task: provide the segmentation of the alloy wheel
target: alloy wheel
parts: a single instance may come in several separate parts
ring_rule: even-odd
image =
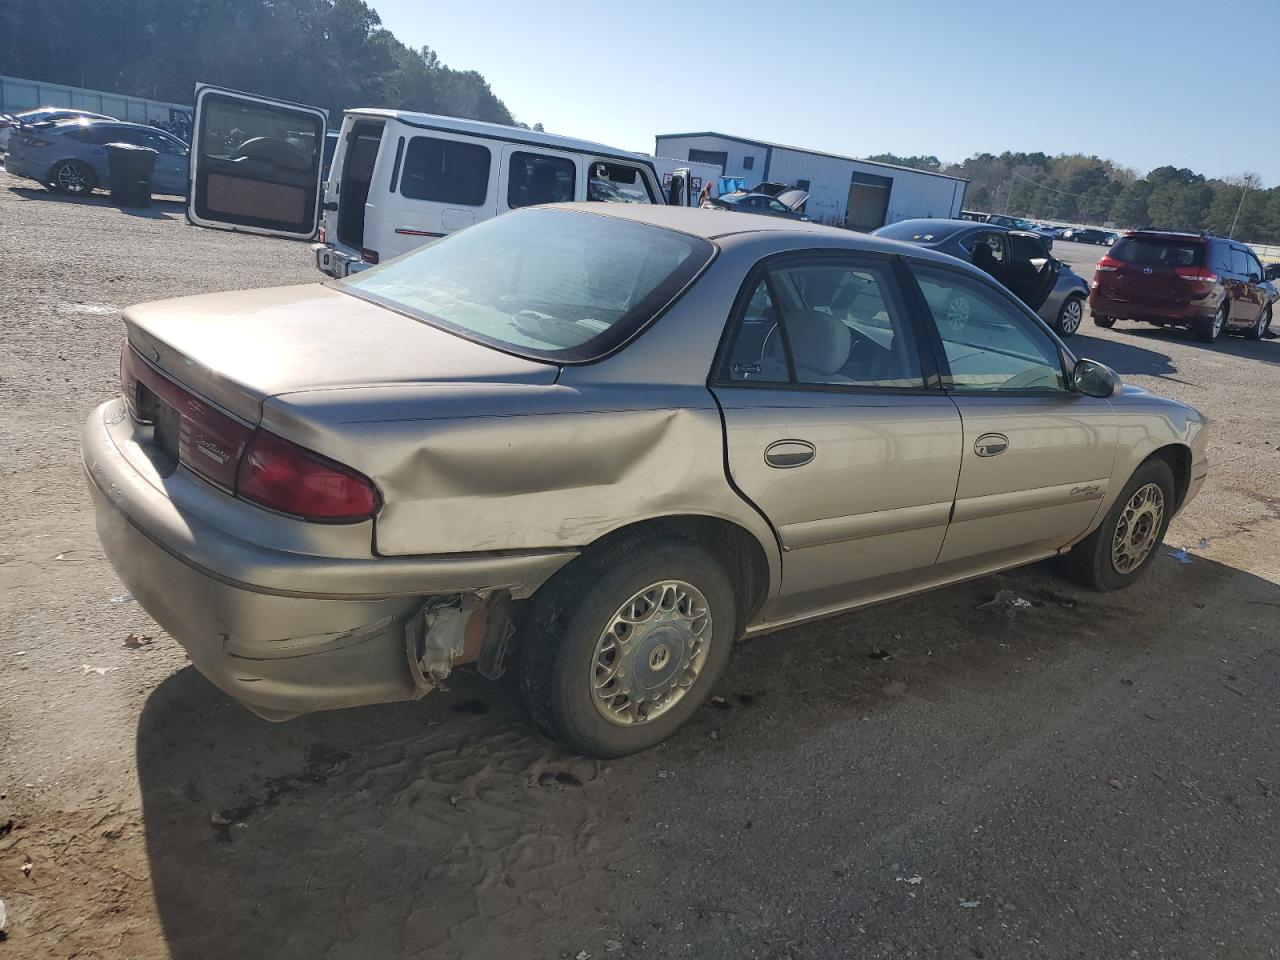
[[[87,192],[88,184],[88,177],[83,167],[75,162],[65,162],[58,167],[55,176],[55,181],[61,189],[69,193],[76,194]]]
[[[1074,334],[1078,329],[1082,321],[1083,309],[1081,302],[1077,297],[1071,297],[1064,306],[1060,323],[1061,333],[1066,335]]]
[[[1156,540],[1160,536],[1165,507],[1164,492],[1157,483],[1147,483],[1138,489],[1130,498],[1117,521],[1113,535],[1111,557],[1113,567],[1120,574],[1130,574],[1143,563],[1156,545]]]

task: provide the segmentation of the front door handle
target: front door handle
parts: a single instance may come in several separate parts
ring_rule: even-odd
[[[772,467],[784,469],[802,466],[812,461],[816,455],[816,447],[807,441],[794,439],[773,441],[766,449],[764,453],[765,462]]]
[[[1005,435],[994,433],[981,435],[975,442],[974,449],[977,456],[982,457],[992,457],[1004,453],[1009,447],[1009,440]]]

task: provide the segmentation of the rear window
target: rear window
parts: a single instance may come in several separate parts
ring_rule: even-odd
[[[457,334],[522,356],[576,363],[600,357],[627,340],[672,301],[713,255],[714,249],[707,240],[648,225],[574,211],[528,208],[483,222],[343,281],[340,289],[400,311]]]
[[[1202,266],[1204,262],[1205,246],[1201,243],[1138,237],[1126,237],[1120,239],[1109,252],[1109,257],[1126,263],[1145,266],[1157,266],[1173,268],[1181,267]]]
[[[420,136],[410,139],[403,161],[400,186],[402,195],[412,199],[476,206],[483,205],[487,197],[491,158],[490,149],[478,144]]]

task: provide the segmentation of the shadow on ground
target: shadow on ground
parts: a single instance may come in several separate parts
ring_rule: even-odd
[[[531,727],[510,678],[494,683],[457,672],[448,691],[420,701],[265,723],[236,706],[189,667],[168,679],[151,695],[138,726],[137,754],[152,885],[166,941],[175,960],[223,957],[575,957],[793,957],[844,956],[852,941],[878,956],[904,955],[911,943],[946,956],[1016,956],[1032,942],[1038,955],[1130,955],[1125,936],[1148,936],[1170,954],[1211,955],[1236,922],[1263,939],[1276,930],[1241,888],[1275,889],[1280,838],[1264,827],[1279,811],[1280,767],[1274,750],[1280,651],[1273,628],[1280,610],[1280,587],[1202,557],[1182,566],[1165,547],[1142,583],[1121,594],[1099,595],[1066,584],[1045,564],[742,643],[714,700],[671,742],[640,756],[604,764],[566,755]],[[1028,604],[981,606],[1005,588]]]
[[[145,219],[162,220],[180,219],[184,215],[185,201],[180,199],[153,197],[149,208],[120,206],[112,202],[109,195],[104,193],[96,193],[86,196],[75,196],[56,192],[38,187],[10,187],[8,192],[25,200],[95,206],[116,209],[122,214]]]

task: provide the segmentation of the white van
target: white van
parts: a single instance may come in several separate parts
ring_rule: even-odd
[[[199,225],[320,241],[312,246],[318,269],[337,278],[405,252],[453,231],[520,206],[575,200],[640,203],[697,203],[690,193],[688,171],[678,172],[665,194],[651,158],[580,140],[496,124],[398,110],[354,109],[345,112],[327,181],[321,182],[326,126],[325,110],[203,85],[196,92],[188,218]]]

